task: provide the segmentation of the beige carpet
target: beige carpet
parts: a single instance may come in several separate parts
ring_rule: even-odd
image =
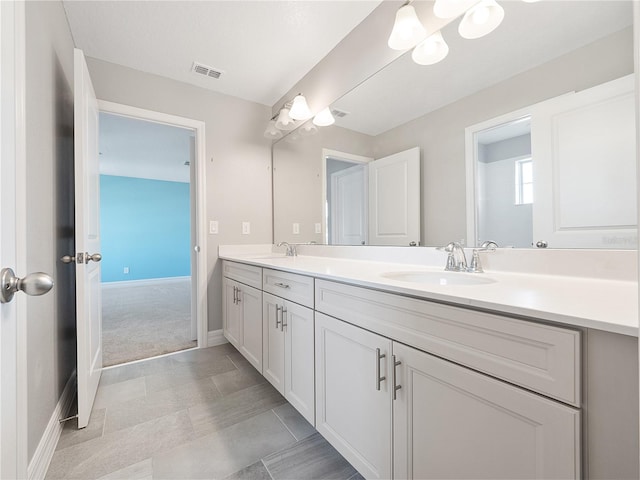
[[[195,347],[197,342],[191,339],[191,293],[190,278],[167,281],[163,280],[153,285],[117,286],[103,284],[102,290],[103,300],[103,366],[109,366]]]

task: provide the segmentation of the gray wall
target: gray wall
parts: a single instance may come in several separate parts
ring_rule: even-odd
[[[60,257],[74,251],[73,206],[73,42],[61,2],[26,2],[26,127],[27,209],[27,266],[29,272],[42,271],[49,273],[54,277],[55,287],[49,294],[39,297],[29,297],[27,304],[28,459],[32,458],[64,388],[76,365],[75,296],[75,270],[73,265],[65,265],[58,261]]]
[[[271,243],[272,237],[271,188],[271,165],[270,142],[262,135],[267,122],[271,115],[269,107],[103,61],[88,57],[87,61],[97,97],[101,99],[155,111],[204,121],[206,125],[206,176],[207,180],[206,203],[206,220],[218,220],[220,234],[208,236],[208,325],[210,331],[222,329],[221,284],[221,263],[217,258],[218,244],[242,244]],[[251,222],[251,235],[241,235],[241,225],[244,220]]]
[[[465,148],[465,128],[573,90],[582,90],[625,75],[633,73],[633,44],[632,29],[628,28],[617,33],[472,95],[382,134],[375,138],[375,159],[416,146],[420,146],[422,155],[423,227],[422,237],[425,245],[441,245],[466,237]]]

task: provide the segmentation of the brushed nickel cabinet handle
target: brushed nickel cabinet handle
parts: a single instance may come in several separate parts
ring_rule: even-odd
[[[284,305],[281,310],[282,319],[281,322],[281,331],[284,331],[284,327],[288,326],[287,325],[287,323],[285,322],[287,311],[286,307]]]
[[[381,390],[381,382],[385,380],[386,380],[386,376],[381,376],[381,370],[380,361],[384,358],[386,358],[386,354],[381,354],[381,352],[380,348],[376,348],[376,390],[379,391]]]
[[[401,385],[397,385],[397,374],[396,370],[397,366],[401,365],[402,362],[396,360],[396,355],[392,355],[393,365],[393,400],[397,400],[397,391],[402,388]]]
[[[275,326],[277,331],[279,328],[279,326],[282,322],[282,320],[279,320],[278,315],[281,310],[284,307],[280,307],[279,305],[276,305],[276,324]]]
[[[278,282],[273,285],[280,287],[281,288],[289,289],[290,287],[290,285],[280,282]]]

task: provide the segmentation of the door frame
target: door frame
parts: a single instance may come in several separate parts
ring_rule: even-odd
[[[0,228],[4,261],[12,261],[14,265],[2,265],[2,267],[12,267],[18,275],[26,273],[27,263],[26,240],[26,228],[27,202],[25,93],[26,89],[26,15],[24,2],[0,2],[0,36],[2,49],[0,69],[0,82],[2,89],[0,132],[1,143],[0,164],[0,179],[2,183],[2,214],[8,213],[10,218],[3,217]],[[0,396],[0,478],[26,478],[28,465],[27,450],[27,334],[26,295],[17,295],[12,303],[3,306],[3,319],[0,338]]]
[[[193,186],[193,199],[195,199],[195,211],[191,213],[191,217],[194,222],[196,235],[194,250],[191,255],[196,255],[196,277],[197,281],[195,289],[196,297],[197,339],[197,348],[207,348],[208,325],[207,308],[207,281],[208,277],[207,264],[206,209],[206,151],[205,122],[201,121],[112,102],[98,99],[99,111],[177,127],[193,129],[195,133],[195,182]]]
[[[374,160],[374,158],[360,155],[353,154],[325,148],[322,148],[322,161],[321,180],[322,186],[321,197],[322,213],[323,243],[329,245],[328,226],[327,193],[327,159],[328,157],[352,163],[355,165],[360,164],[367,164]]]

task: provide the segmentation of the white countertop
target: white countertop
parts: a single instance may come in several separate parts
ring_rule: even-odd
[[[303,255],[292,257],[266,252],[256,253],[225,251],[220,251],[219,258],[285,271],[391,292],[463,306],[529,317],[562,324],[589,328],[638,337],[638,282],[560,275],[549,275],[492,271],[465,275],[478,275],[495,280],[494,283],[475,285],[445,285],[400,281],[382,276],[389,272],[443,272],[443,267],[426,267],[421,265]]]

